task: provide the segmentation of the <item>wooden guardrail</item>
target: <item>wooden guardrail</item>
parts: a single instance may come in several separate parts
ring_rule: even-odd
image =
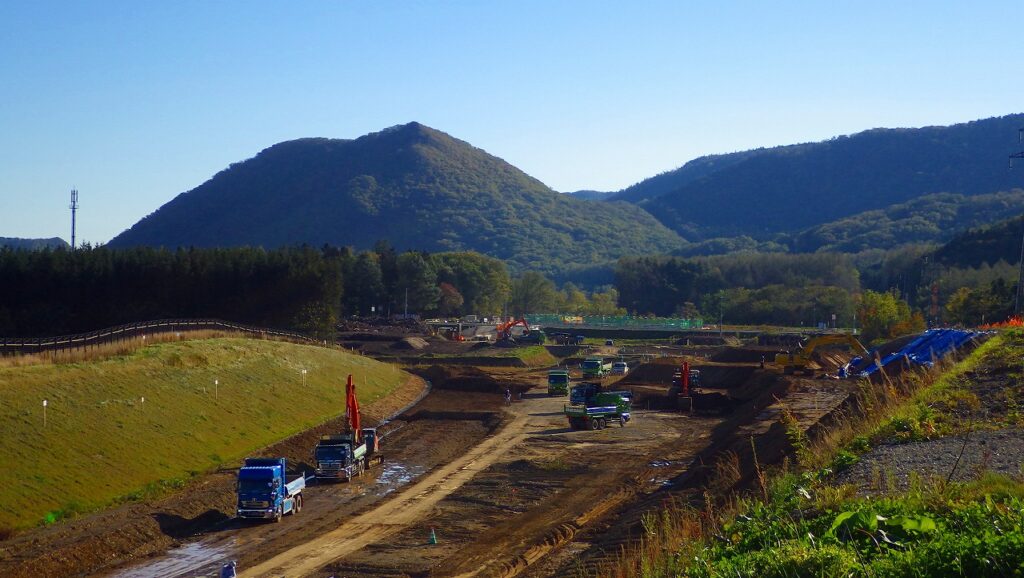
[[[112,343],[149,335],[176,333],[187,331],[219,330],[246,333],[253,335],[281,337],[319,344],[321,341],[298,333],[257,327],[215,319],[165,319],[152,321],[131,323],[84,333],[54,337],[34,338],[8,338],[0,337],[0,355],[29,354],[57,351]]]

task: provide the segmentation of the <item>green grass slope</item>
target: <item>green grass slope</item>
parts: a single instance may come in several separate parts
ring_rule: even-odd
[[[388,395],[409,376],[395,367],[339,351],[280,342],[227,338],[155,344],[126,356],[89,363],[0,368],[0,452],[4,465],[0,479],[0,526],[24,527],[95,509],[179,485],[195,474],[237,461],[258,449],[344,412],[344,382],[349,372],[355,375],[363,404]],[[42,400],[48,399],[47,426],[43,429]],[[303,387],[301,369],[308,371]]]

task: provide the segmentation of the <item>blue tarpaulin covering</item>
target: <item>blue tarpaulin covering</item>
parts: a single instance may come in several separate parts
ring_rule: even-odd
[[[959,349],[967,343],[979,336],[979,332],[955,329],[932,329],[923,333],[898,350],[887,355],[881,359],[881,366],[885,367],[892,363],[906,362],[913,365],[930,367],[937,360]],[[878,365],[870,363],[858,375],[863,376],[870,376],[878,371]],[[852,360],[850,366],[855,367],[864,361],[859,359]],[[858,372],[849,372],[854,375]]]

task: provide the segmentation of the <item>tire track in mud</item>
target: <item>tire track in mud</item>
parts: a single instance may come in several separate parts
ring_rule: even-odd
[[[432,472],[389,501],[344,523],[332,531],[280,554],[243,572],[240,576],[247,578],[278,576],[308,576],[331,562],[398,533],[429,513],[438,502],[454,492],[480,472],[501,458],[503,454],[499,449],[513,446],[528,437],[524,430],[527,419],[518,415],[497,432],[458,458]]]

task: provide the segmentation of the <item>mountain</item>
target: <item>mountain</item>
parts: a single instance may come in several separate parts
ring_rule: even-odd
[[[0,248],[7,247],[18,249],[26,249],[35,250],[47,248],[69,248],[70,246],[67,242],[60,238],[12,238],[0,237]]]
[[[669,193],[689,183],[728,168],[764,152],[766,148],[727,154],[705,156],[693,160],[674,170],[665,172],[637,183],[613,194],[607,200],[620,200],[635,203],[640,203]]]
[[[1022,255],[1022,244],[1024,237],[1024,215],[987,226],[969,230],[957,236],[935,251],[934,255],[937,262],[950,267],[977,267],[983,264],[993,265],[1001,260],[1010,263],[1017,263]]]
[[[578,190],[580,191],[569,192],[565,194],[581,199],[595,201],[601,201],[608,200],[617,193],[613,192],[606,192],[590,190]]]
[[[657,176],[619,192],[611,199],[634,201],[689,241],[745,235],[761,241],[779,233],[794,233],[853,215],[911,201],[922,195],[945,192],[969,196],[1011,190],[1024,179],[1018,171],[1007,170],[1007,156],[1018,149],[1017,132],[1024,123],[1024,113],[948,126],[911,129],[876,129],[819,142],[777,147],[697,159],[674,171]]]
[[[666,252],[678,247],[682,240],[642,209],[627,203],[595,203],[560,194],[506,162],[449,135],[415,122],[350,140],[312,138],[278,143],[246,161],[234,164],[191,191],[184,192],[112,240],[108,246],[280,246],[297,244],[351,246],[362,250],[385,238],[399,250],[447,251],[473,250],[506,260],[514,270],[533,269],[547,271],[611,261],[623,255]]]
[[[824,251],[854,253],[869,249],[889,249],[912,243],[940,243],[948,241],[958,233],[974,228],[1001,221],[1024,214],[1024,189],[970,196],[960,194],[940,193],[918,197],[912,201],[862,213],[810,228],[794,236],[788,243],[791,251],[798,252]]]

